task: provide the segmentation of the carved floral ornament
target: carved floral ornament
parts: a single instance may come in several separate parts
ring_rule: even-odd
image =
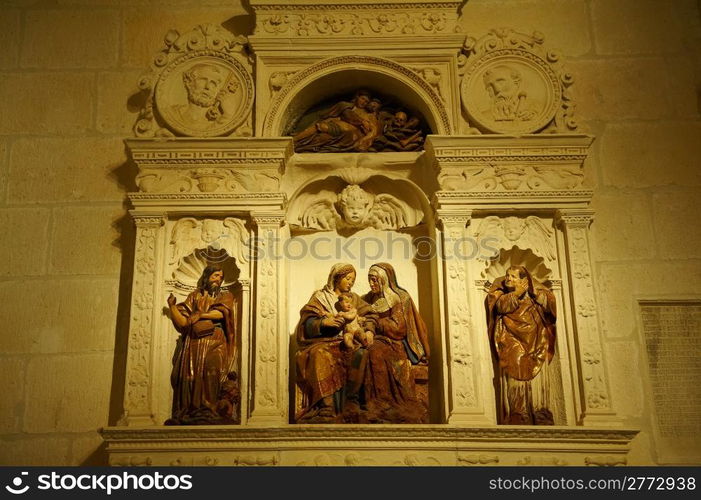
[[[169,136],[212,137],[232,134],[242,136],[251,135],[250,117],[254,94],[254,84],[251,74],[251,62],[247,53],[247,37],[233,35],[222,28],[214,25],[202,25],[182,35],[171,29],[164,39],[165,47],[154,59],[150,72],[139,79],[139,88],[149,94],[134,128],[135,134],[139,137]]]
[[[417,2],[379,2],[372,4],[363,3],[335,2],[333,0],[319,5],[306,4],[278,5],[274,2],[253,3],[257,21],[256,35],[272,37],[359,36],[383,35],[388,36],[406,36],[441,33],[450,33],[459,31],[458,16],[458,7],[461,2],[452,1],[440,2],[433,1]]]
[[[538,32],[528,35],[505,28],[492,30],[480,40],[467,37],[458,62],[462,78],[461,91],[463,107],[475,125],[485,132],[505,134],[528,134],[542,131],[558,133],[571,132],[577,130],[577,124],[573,117],[574,105],[569,89],[573,82],[573,77],[559,66],[559,55],[543,48],[544,36]]]

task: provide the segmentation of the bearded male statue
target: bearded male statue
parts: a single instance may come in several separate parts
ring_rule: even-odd
[[[187,103],[173,105],[170,109],[172,116],[193,130],[205,131],[222,123],[229,119],[234,110],[233,97],[227,86],[227,80],[229,76],[226,70],[213,64],[197,63],[183,73],[183,83],[187,92]]]
[[[237,303],[232,293],[220,289],[224,279],[222,268],[210,265],[204,269],[196,288],[182,303],[177,304],[175,296],[171,294],[167,301],[172,322],[181,336],[174,356],[171,377],[173,392],[172,416],[164,423],[168,425],[219,424],[233,424],[239,421],[238,409],[240,401],[240,395],[235,367],[237,355]]]
[[[485,300],[489,336],[498,366],[497,375],[499,381],[498,410],[498,423],[517,425],[554,425],[551,407],[551,396],[550,363],[554,357],[556,336],[556,313],[555,298],[551,291],[534,279],[524,266],[511,266],[504,276],[497,279],[491,287]]]

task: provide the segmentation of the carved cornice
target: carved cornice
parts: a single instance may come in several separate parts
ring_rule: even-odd
[[[257,193],[236,194],[226,193],[178,193],[166,194],[132,193],[128,194],[129,199],[134,202],[143,201],[179,201],[186,200],[207,201],[238,202],[250,200],[270,200],[276,202],[283,202],[285,198],[284,194],[280,193],[264,193]]]
[[[165,427],[134,428],[130,427],[110,427],[103,429],[102,435],[111,447],[128,446],[146,446],[149,442],[175,445],[192,444],[192,442],[239,442],[251,440],[280,444],[284,442],[320,440],[339,443],[345,440],[369,440],[375,442],[424,442],[429,441],[436,442],[457,443],[472,440],[537,443],[545,441],[549,443],[609,443],[613,445],[626,445],[638,434],[639,430],[572,427],[514,427],[500,426],[480,428],[465,428],[437,425],[416,426],[406,425],[387,427],[348,425],[291,425],[274,428],[227,426]]]
[[[201,139],[181,139],[159,140],[129,139],[125,141],[133,160],[139,165],[174,165],[184,164],[189,165],[210,164],[214,163],[227,165],[236,164],[280,164],[292,155],[292,138],[239,138],[215,139],[203,138]]]
[[[485,198],[499,199],[500,198],[508,199],[519,198],[533,198],[534,200],[553,199],[566,199],[570,198],[577,199],[590,199],[593,195],[593,190],[580,190],[578,191],[519,191],[497,192],[490,192],[484,191],[478,192],[448,191],[441,191],[436,193],[436,197],[441,200],[460,199],[464,198],[472,200],[476,199]]]
[[[587,135],[539,135],[529,135],[516,138],[500,136],[455,136],[449,137],[435,136],[428,136],[426,143],[426,149],[433,155],[439,167],[444,162],[461,162],[470,163],[488,160],[492,162],[503,161],[573,161],[582,162],[588,155],[588,151],[594,138]]]

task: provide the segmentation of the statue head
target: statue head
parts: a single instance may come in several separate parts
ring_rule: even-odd
[[[333,289],[343,293],[349,293],[354,285],[356,277],[356,273],[355,268],[351,265],[345,265],[337,270],[333,277]]]
[[[338,198],[338,205],[345,222],[351,225],[360,225],[365,219],[371,207],[373,199],[372,195],[363,190],[359,185],[353,184],[343,189]]]
[[[203,271],[198,281],[197,286],[199,290],[208,292],[212,295],[217,295],[224,280],[224,274],[222,268],[216,265],[207,265]]]
[[[408,117],[406,113],[402,111],[398,111],[394,114],[393,123],[394,127],[400,128],[404,128],[405,127],[407,123]]]
[[[507,269],[504,279],[504,286],[508,291],[512,291],[519,285],[521,285],[529,291],[530,295],[534,293],[532,280],[530,274],[524,266],[512,266]]]
[[[379,111],[382,105],[381,101],[377,98],[372,98],[366,107],[367,110],[372,113]]]
[[[211,244],[216,240],[223,235],[223,222],[213,219],[206,219],[202,222],[201,237],[204,243]]]
[[[365,108],[370,102],[371,98],[369,92],[365,90],[358,90],[355,94],[354,99],[354,103],[357,107],[361,108]]]
[[[217,96],[222,88],[226,79],[225,71],[215,65],[204,63],[197,63],[183,73],[183,81],[187,91],[189,101],[198,106],[207,108],[213,106],[216,101]]]
[[[502,225],[506,238],[511,241],[516,241],[520,237],[524,230],[524,226],[525,222],[524,220],[514,216],[504,218]]]
[[[521,86],[521,74],[517,69],[504,65],[498,65],[485,72],[483,79],[486,89],[493,100],[509,100],[517,97]]]
[[[353,295],[348,292],[342,292],[338,297],[338,301],[336,305],[337,310],[344,312],[347,312],[353,309]]]

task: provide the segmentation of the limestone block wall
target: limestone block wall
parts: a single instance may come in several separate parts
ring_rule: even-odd
[[[4,391],[0,401],[0,465],[100,465],[106,463],[98,428],[116,424],[122,405],[134,237],[123,194],[134,190],[135,167],[127,160],[122,140],[129,135],[139,107],[138,77],[147,69],[167,30],[174,28],[183,32],[202,22],[214,22],[242,33],[250,24],[237,0],[8,0],[0,8],[0,319],[0,373]],[[463,8],[462,22],[466,32],[478,36],[499,25],[545,33],[549,47],[559,47],[570,70],[576,75],[577,115],[586,132],[597,137],[587,167],[587,183],[595,189],[592,247],[597,297],[615,408],[626,426],[644,430],[635,440],[628,464],[654,464],[658,459],[652,432],[650,392],[646,388],[637,298],[701,297],[701,228],[697,203],[701,190],[701,103],[701,13],[695,0],[471,0]]]

